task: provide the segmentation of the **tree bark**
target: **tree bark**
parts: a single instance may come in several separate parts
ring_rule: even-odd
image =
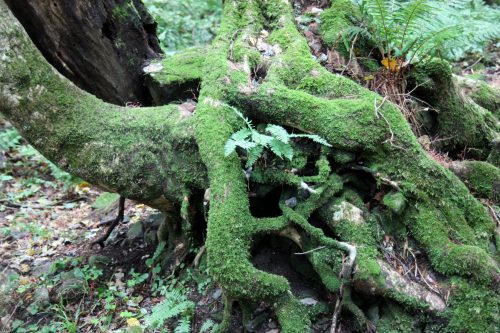
[[[24,26],[33,41],[42,52],[46,59],[60,72],[81,88],[106,101],[122,106],[129,102],[139,102],[146,106],[151,104],[151,97],[144,84],[144,74],[143,69],[148,61],[159,56],[161,52],[156,35],[156,24],[140,0],[100,0],[96,1],[82,0],[71,1],[59,0],[44,1],[26,0],[8,0],[6,2],[14,14]]]

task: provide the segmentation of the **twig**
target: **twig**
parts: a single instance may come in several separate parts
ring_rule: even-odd
[[[193,261],[193,264],[196,269],[199,265],[199,263],[203,255],[206,250],[206,245],[203,245],[198,252]]]
[[[304,252],[294,253],[296,255],[306,255],[316,251],[322,250],[323,249],[327,247],[325,246],[322,246],[318,247],[314,249]]]

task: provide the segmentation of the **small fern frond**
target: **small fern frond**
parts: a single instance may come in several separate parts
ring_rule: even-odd
[[[209,333],[213,330],[211,329],[214,328],[215,324],[211,319],[207,319],[203,324],[200,329],[200,333]]]
[[[280,126],[276,125],[268,125],[265,131],[267,132],[277,139],[283,143],[287,144],[288,143],[290,139],[289,134],[286,129]]]
[[[190,333],[191,331],[191,326],[190,319],[185,317],[181,319],[180,320],[177,326],[174,331],[174,333]]]
[[[321,137],[317,135],[307,134],[292,134],[291,133],[290,138],[305,138],[310,139],[315,142],[322,145],[329,147],[331,147],[333,146],[326,141],[326,140]]]
[[[175,317],[176,317],[190,309],[194,308],[194,303],[190,301],[182,294],[178,290],[173,290],[168,294],[162,302],[154,306],[152,310],[151,314],[145,317],[146,325],[150,327],[157,327],[161,325],[166,321]]]
[[[246,168],[248,168],[255,164],[262,154],[264,149],[264,147],[259,145],[248,150],[247,153],[247,157]]]
[[[284,142],[274,137],[269,146],[269,148],[274,154],[280,158],[285,158],[289,160],[292,160],[294,153],[292,146],[288,143],[284,143]]]

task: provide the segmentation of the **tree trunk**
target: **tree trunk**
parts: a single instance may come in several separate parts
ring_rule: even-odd
[[[122,108],[108,104],[77,88],[51,68],[7,9],[4,2],[0,0],[0,110],[36,148],[61,167],[97,185],[169,212],[177,210],[185,233],[193,221],[186,212],[208,188],[209,209],[206,243],[210,272],[223,289],[227,310],[218,332],[229,331],[232,305],[238,302],[243,309],[250,309],[266,301],[278,318],[283,333],[311,331],[315,312],[299,301],[303,297],[284,276],[273,273],[273,267],[259,264],[257,246],[263,242],[283,244],[293,263],[299,255],[306,257],[305,266],[321,293],[331,295],[335,302],[328,303],[327,311],[333,318],[332,327],[349,324],[353,331],[407,331],[494,332],[498,325],[499,268],[494,248],[498,242],[495,224],[487,210],[470,192],[459,178],[429,157],[419,144],[399,109],[381,97],[344,77],[330,73],[311,57],[307,43],[295,25],[291,4],[287,1],[265,0],[225,1],[223,21],[217,37],[205,55],[190,51],[180,56],[166,58],[154,66],[148,80],[159,102],[173,102],[173,95],[188,98],[186,92],[201,83],[197,104],[191,101],[149,108]],[[290,162],[267,154],[250,169],[242,169],[242,160],[235,154],[224,156],[224,146],[229,137],[243,125],[234,107],[258,124],[278,124],[297,132],[318,134],[329,142],[331,149],[299,140],[295,145],[299,155]],[[414,271],[408,275],[404,268],[413,255]],[[399,254],[396,248],[403,248],[406,255]],[[373,308],[379,315],[368,315]]]
[[[24,0],[9,0],[5,2],[23,25],[33,41],[52,65],[81,88],[109,102],[122,105],[128,102],[139,102],[146,105],[151,105],[151,97],[144,84],[143,68],[147,62],[159,56],[161,52],[156,35],[156,24],[140,0],[101,0],[97,1],[79,0],[74,1],[56,0],[46,1]]]

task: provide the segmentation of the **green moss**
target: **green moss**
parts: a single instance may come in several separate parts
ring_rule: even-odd
[[[432,59],[417,66],[413,71],[410,77],[413,86],[419,86],[415,92],[417,96],[430,104],[438,111],[436,115],[437,125],[436,129],[429,129],[433,134],[447,139],[438,143],[438,147],[443,150],[458,152],[466,148],[476,148],[476,154],[480,157],[486,157],[487,151],[483,147],[488,147],[495,135],[496,121],[493,115],[484,109],[480,108],[474,103],[468,102],[462,95],[457,92],[457,86],[453,79],[450,64],[444,60],[438,59]]]
[[[466,184],[477,197],[481,198],[490,199],[498,203],[500,193],[497,192],[500,186],[500,169],[487,162],[475,161],[464,161],[462,164],[465,169],[463,177]]]
[[[384,333],[413,333],[416,331],[415,322],[413,318],[399,307],[393,304],[389,304],[388,306],[384,308],[380,319],[377,325],[377,332]]]
[[[407,204],[407,201],[403,194],[399,192],[391,192],[386,195],[385,195],[383,200],[383,204],[387,207],[394,213],[398,215],[402,213],[405,209]]]
[[[493,291],[488,287],[480,286],[476,284],[471,284],[462,279],[454,278],[451,285],[452,289],[451,296],[449,300],[449,304],[451,308],[451,319],[446,332],[488,333],[492,333],[496,332],[500,326],[500,298],[498,294]]]
[[[500,117],[500,90],[494,87],[489,86],[488,84],[483,82],[479,82],[479,87],[471,92],[470,97],[478,104],[488,110],[492,112],[496,117]]]
[[[320,33],[326,45],[339,51],[348,56],[350,47],[344,45],[344,39],[342,35],[348,27],[352,26],[351,18],[358,12],[358,7],[349,0],[337,0],[332,2],[331,7],[323,11],[321,15]]]

